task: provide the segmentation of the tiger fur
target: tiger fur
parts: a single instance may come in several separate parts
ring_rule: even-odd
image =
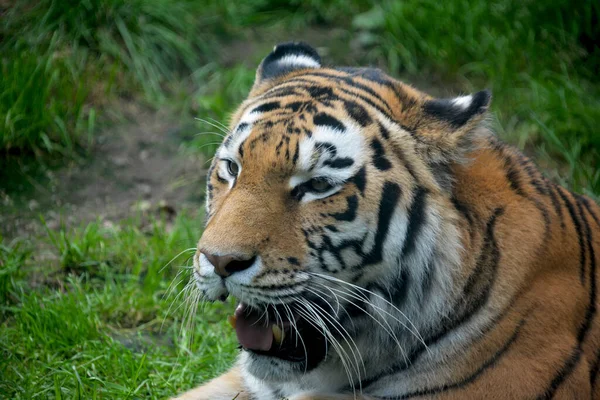
[[[436,99],[371,68],[324,68],[316,51],[303,43],[286,43],[278,46],[261,62],[252,91],[231,119],[230,132],[217,152],[208,175],[207,223],[194,258],[194,285],[208,301],[234,296],[240,301],[238,338],[247,344],[230,372],[182,395],[179,399],[292,399],[297,400],[372,399],[599,399],[600,323],[597,314],[597,267],[600,250],[600,208],[589,198],[570,192],[546,179],[528,158],[493,135],[485,123],[491,95],[486,91],[450,99]],[[252,324],[281,324],[286,338],[278,344]]]

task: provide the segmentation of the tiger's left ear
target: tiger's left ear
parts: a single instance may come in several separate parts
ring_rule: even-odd
[[[288,42],[276,45],[271,53],[262,61],[257,70],[253,90],[266,81],[274,79],[285,75],[296,70],[319,68],[321,67],[321,60],[316,50],[307,44],[300,42]]]
[[[431,163],[446,163],[460,160],[464,154],[473,148],[473,143],[482,126],[487,114],[491,99],[491,91],[484,90],[473,94],[447,99],[427,99],[422,103],[416,134],[420,142],[418,148],[422,155]]]

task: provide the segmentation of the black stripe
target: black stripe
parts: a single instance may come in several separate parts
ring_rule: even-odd
[[[394,396],[382,397],[382,399],[389,400],[397,400],[406,399],[414,397],[433,396],[449,391],[463,388],[474,382],[488,369],[496,365],[499,360],[503,357],[518,338],[526,319],[522,319],[515,329],[513,333],[498,351],[478,368],[475,372],[468,376],[457,382],[419,390],[399,396]]]
[[[356,195],[346,197],[347,203],[347,207],[346,211],[339,213],[333,213],[328,215],[339,221],[345,221],[352,222],[356,217],[358,206],[358,199]]]
[[[337,147],[333,144],[329,142],[315,142],[315,148],[322,152],[323,151],[329,152],[332,157],[336,157],[337,155]]]
[[[280,108],[280,103],[276,101],[272,102],[270,102],[264,103],[254,108],[251,112],[251,113],[256,112],[264,113]]]
[[[583,231],[585,239],[586,249],[587,250],[586,255],[589,260],[590,268],[593,268],[596,262],[594,249],[592,243],[591,233],[587,218],[580,202],[577,201],[577,197],[574,195],[575,203],[580,216],[583,223]]]
[[[577,198],[581,201],[588,212],[592,217],[598,226],[600,227],[600,220],[594,211],[593,211],[589,201],[588,200],[585,196],[582,196],[578,195]]]
[[[373,162],[375,166],[378,170],[383,171],[389,170],[392,166],[390,162],[386,157],[384,148],[380,141],[376,138],[373,138],[371,142],[371,147],[374,152],[373,158]]]
[[[313,121],[314,125],[327,126],[333,129],[343,132],[345,131],[345,126],[338,120],[332,116],[326,113],[320,112],[313,117]]]
[[[312,71],[302,75],[305,76],[313,76],[324,77],[332,79],[337,81],[341,81],[356,89],[362,90],[378,100],[385,106],[390,114],[391,114],[392,109],[388,103],[376,92],[370,87],[357,82],[349,77],[339,76],[318,71]]]
[[[359,93],[353,92],[340,86],[335,88],[336,90],[349,96],[353,99],[360,99],[383,114],[390,116],[393,114],[390,108],[385,109],[367,97]],[[321,84],[321,83],[304,79],[294,78],[282,83],[282,85],[289,84],[294,84],[300,82],[305,83],[309,83],[310,85]],[[328,99],[329,100],[324,102],[324,99],[317,99],[329,107],[331,100],[338,100],[344,102],[344,103],[350,100],[338,96]],[[315,86],[301,85],[285,86],[288,88],[300,89],[308,91]],[[276,97],[279,93],[274,93],[274,95],[266,98]],[[407,127],[402,127],[410,132],[412,130]],[[286,96],[290,94],[289,91],[284,91]],[[297,97],[301,94],[296,93]]]
[[[372,283],[367,286],[366,289],[372,291],[379,291],[383,297],[388,297],[388,300],[400,309],[402,305],[406,300],[409,291],[409,287],[411,280],[408,270],[406,268],[401,271],[400,277],[394,280],[384,287],[382,284],[376,283]]]
[[[342,93],[346,94],[352,99],[359,99],[365,102],[376,109],[383,114],[389,116],[393,116],[392,110],[386,102],[382,101],[377,95],[373,96],[382,103],[383,103],[385,107],[375,103],[372,99],[363,94],[359,92],[352,91],[342,86],[336,86],[335,89]],[[298,85],[294,87],[308,91],[310,88],[315,87],[312,85],[322,85],[322,83],[305,79],[297,78],[293,78],[281,84],[292,83],[307,83],[311,86],[303,85]],[[334,98],[342,101],[347,101],[350,99],[343,99],[338,96]],[[324,100],[318,99],[322,102]]]
[[[520,165],[529,177],[529,183],[541,196],[550,196],[552,201],[551,189],[545,184],[545,179],[535,167],[528,158],[519,152],[515,155]],[[523,196],[534,203],[544,218],[545,226],[545,241],[548,239],[551,227],[551,220],[548,211],[542,202],[530,196]]]
[[[238,133],[245,129],[249,126],[249,124],[244,122],[245,123],[240,123],[237,128],[236,131],[236,133]]]
[[[595,356],[593,363],[591,364],[590,373],[590,380],[592,391],[592,393],[594,393],[597,380],[599,376],[600,364],[600,350],[598,350]]]
[[[290,264],[297,266],[301,265],[299,264],[299,260],[297,258],[293,257],[288,257],[287,260]]]
[[[427,263],[423,275],[421,282],[421,306],[425,306],[427,303],[425,299],[430,292],[433,285],[434,278],[436,274],[436,269],[431,258]]]
[[[506,154],[504,144],[495,141],[494,146],[497,151],[501,152],[504,158],[504,166],[506,169],[506,178],[508,181],[512,190],[517,194],[532,202],[542,215],[545,224],[544,235],[544,242],[546,242],[549,238],[551,226],[552,226],[550,216],[545,206],[537,199],[529,196],[523,189],[520,171],[514,161],[511,154]]]
[[[294,112],[297,112],[305,103],[306,102],[298,101],[296,102],[294,102],[286,104],[285,107],[290,109]]]
[[[223,142],[223,147],[228,148],[229,144],[230,144],[234,137],[234,134],[232,133],[228,135]]]
[[[244,155],[244,151],[243,147],[246,141],[247,140],[245,140],[241,142],[238,148],[238,153],[241,159],[243,159]]]
[[[218,182],[222,183],[223,184],[227,184],[228,182],[227,180],[221,177],[218,173],[218,171],[215,175],[216,178]]]
[[[360,192],[361,196],[364,196],[364,193],[366,185],[366,168],[363,166],[353,177],[349,179],[349,182],[353,182],[357,187]]]
[[[395,82],[391,81],[382,71],[375,68],[360,68],[353,72],[357,76],[371,82],[379,84],[393,91],[394,94],[399,103],[402,104],[405,109],[409,109],[416,105],[416,99],[409,97],[407,93],[399,89],[399,85]]]
[[[557,190],[559,195],[562,199],[566,206],[571,218],[575,228],[578,239],[579,246],[580,252],[579,260],[580,268],[580,280],[583,284],[585,281],[585,276],[586,254],[581,223],[577,215],[574,207],[570,200],[564,192],[562,187],[557,186]]]
[[[344,103],[344,107],[349,116],[358,122],[362,127],[366,127],[368,125],[372,123],[372,119],[366,109],[354,101],[346,100]]]
[[[401,190],[399,185],[391,182],[386,182],[383,188],[379,206],[377,231],[376,231],[373,248],[363,260],[362,269],[366,265],[374,264],[380,262],[383,258],[382,254],[383,250],[383,245],[386,239],[393,214],[396,208],[401,195]]]
[[[385,139],[389,139],[390,135],[388,130],[387,130],[379,121],[378,124],[381,136]]]
[[[418,237],[426,220],[426,215],[425,211],[427,190],[421,187],[417,187],[408,213],[409,220],[405,237],[400,253],[402,260],[412,254],[416,246],[417,240]]]
[[[337,159],[330,160],[326,160],[323,162],[323,166],[327,166],[331,168],[338,169],[344,169],[349,167],[353,165],[354,164],[354,160],[350,158],[335,158]]]
[[[462,315],[456,320],[451,329],[454,329],[468,320],[487,303],[494,283],[496,278],[500,255],[494,233],[495,225],[499,216],[503,215],[505,209],[501,208],[497,208],[489,220],[486,225],[486,232],[479,257],[473,270],[464,285],[462,299],[464,302]]]
[[[537,198],[533,198],[528,196],[526,196],[527,199],[532,202],[541,214],[544,221],[544,242],[545,244],[550,237],[550,231],[552,226],[552,222],[548,211],[544,205]]]
[[[336,99],[338,97],[334,93],[332,88],[328,86],[313,86],[305,88],[312,98],[323,101],[328,101]]]
[[[389,143],[392,143],[392,148],[395,155],[397,159],[401,162],[404,167],[408,172],[410,174],[414,181],[418,182],[417,176],[414,168],[407,160],[403,149],[392,142]]]
[[[471,233],[475,231],[472,229],[474,222],[474,220],[470,210],[469,209],[464,203],[459,200],[454,196],[450,199],[455,208],[463,217],[467,222],[470,228]]]
[[[397,373],[407,368],[418,360],[420,356],[426,352],[427,348],[434,345],[465,323],[487,303],[496,278],[500,254],[495,238],[494,231],[497,218],[504,213],[504,208],[497,208],[487,223],[484,241],[473,274],[468,279],[459,303],[455,307],[457,316],[443,325],[435,332],[424,339],[426,345],[415,350],[407,356],[407,361],[403,360],[390,368],[385,372],[369,379],[361,381],[362,389],[385,376]],[[473,276],[476,270],[479,276]],[[467,293],[467,289],[472,292],[478,293]],[[480,265],[487,265],[486,269]]]
[[[341,87],[336,88],[343,93],[353,98],[356,98],[361,100],[368,104],[372,107],[376,109],[384,115],[390,116],[391,115],[391,111],[383,109],[383,108],[374,102],[370,99],[362,95],[353,92]],[[342,99],[342,101],[347,101],[346,99]]]
[[[522,188],[519,175],[519,171],[516,169],[512,159],[509,155],[504,154],[504,166],[506,170],[506,177],[512,190],[521,196],[525,197],[525,194]]]
[[[563,366],[551,381],[549,386],[544,393],[537,397],[539,399],[552,399],[560,386],[570,375],[573,371],[581,358],[583,351],[583,344],[590,330],[593,319],[596,313],[596,258],[594,248],[592,245],[592,238],[591,233],[587,219],[580,205],[579,207],[586,235],[586,244],[587,242],[590,258],[590,270],[589,277],[590,283],[589,298],[589,302],[584,319],[578,331],[577,338],[577,343],[570,356]]]
[[[562,210],[562,207],[556,195],[555,189],[555,185],[553,183],[549,183],[548,188],[548,193],[551,199],[552,203],[557,215],[559,216],[561,227],[564,230],[566,227]]]
[[[299,140],[296,140],[296,142],[294,154],[292,160],[293,165],[296,166],[298,158],[299,158]]]
[[[272,99],[275,97],[300,96],[302,96],[302,93],[295,90],[299,87],[293,85],[285,85],[285,82],[270,89],[258,98],[260,99]]]
[[[520,164],[525,171],[529,177],[529,181],[531,185],[535,188],[538,193],[542,195],[548,195],[548,188],[544,183],[545,179],[539,172],[529,159],[519,152],[515,154],[518,159]]]

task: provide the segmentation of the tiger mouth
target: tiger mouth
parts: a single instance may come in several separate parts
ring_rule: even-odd
[[[235,330],[239,343],[244,350],[262,356],[273,357],[295,363],[303,363],[306,370],[316,367],[325,357],[327,353],[327,346],[326,339],[322,331],[297,313],[293,311],[294,306],[270,305],[264,310],[260,310],[241,302],[237,307],[233,316],[229,316],[229,322]]]

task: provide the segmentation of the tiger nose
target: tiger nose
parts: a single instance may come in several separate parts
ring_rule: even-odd
[[[248,268],[255,262],[257,256],[227,255],[220,255],[212,254],[202,251],[201,252],[213,266],[216,274],[224,278]]]

